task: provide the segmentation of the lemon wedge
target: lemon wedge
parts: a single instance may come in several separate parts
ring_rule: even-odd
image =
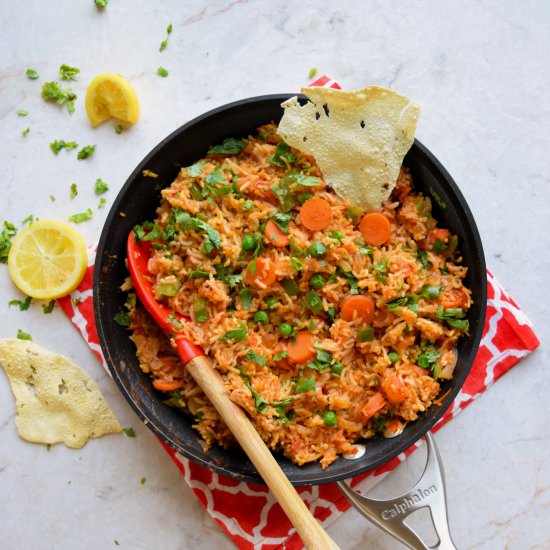
[[[81,234],[65,222],[53,220],[38,220],[19,232],[13,240],[8,257],[8,271],[13,282],[23,293],[36,299],[49,300],[65,296],[75,289],[83,279],[87,266],[87,249],[85,241]]]
[[[125,122],[133,124],[137,122],[139,115],[139,104],[136,92],[130,82],[120,75],[113,73],[105,73],[94,78],[87,88],[85,100],[85,106],[88,117],[93,127],[95,127],[113,117]]]

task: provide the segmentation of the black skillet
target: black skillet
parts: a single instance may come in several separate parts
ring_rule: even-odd
[[[191,419],[162,403],[162,395],[152,388],[149,377],[141,372],[135,354],[135,348],[125,328],[114,322],[114,318],[123,308],[126,296],[118,289],[128,274],[125,264],[125,247],[128,234],[135,225],[154,218],[160,199],[160,189],[170,185],[181,167],[192,164],[205,155],[210,146],[228,137],[244,137],[254,132],[257,127],[271,121],[278,122],[282,115],[281,103],[293,94],[277,94],[250,98],[231,103],[208,112],[183,125],[157,145],[134,170],[119,193],[109,213],[100,238],[95,265],[94,290],[94,308],[99,339],[111,373],[127,400],[147,426],[165,442],[191,460],[234,479],[262,483],[258,474],[244,453],[238,449],[224,450],[215,445],[207,453],[202,450],[197,433],[191,427]],[[453,380],[442,382],[442,405],[434,405],[415,422],[408,424],[401,435],[392,439],[379,438],[368,441],[365,454],[355,461],[340,458],[324,470],[317,464],[297,466],[281,455],[276,456],[287,476],[294,485],[322,484],[348,478],[381,465],[402,452],[423,436],[441,417],[459,391],[474,361],[483,329],[487,296],[485,263],[481,241],[473,216],[462,194],[448,173],[432,154],[416,139],[403,163],[411,169],[416,189],[441,200],[433,200],[433,212],[440,225],[458,235],[463,262],[469,268],[465,283],[472,291],[473,305],[468,313],[470,336],[461,340],[458,347],[458,358]],[[144,169],[157,173],[158,178],[143,176]]]

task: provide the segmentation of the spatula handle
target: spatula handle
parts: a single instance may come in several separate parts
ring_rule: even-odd
[[[285,513],[296,529],[307,549],[323,550],[328,549],[338,549],[338,547],[315,519],[276,461],[268,448],[242,409],[231,400],[221,377],[214,367],[210,358],[203,356],[197,356],[186,364],[187,369],[212,403],[264,480],[275,496]]]

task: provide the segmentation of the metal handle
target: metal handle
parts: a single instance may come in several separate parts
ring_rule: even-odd
[[[450,534],[448,523],[444,474],[440,456],[432,436],[428,432],[425,437],[427,445],[427,462],[423,473],[420,479],[410,491],[396,498],[385,500],[373,499],[357,494],[347,483],[342,481],[338,482],[339,488],[357,510],[370,521],[412,549],[431,550],[435,549],[448,550],[456,550]],[[410,514],[425,507],[429,508],[433,524],[439,539],[436,545],[429,546],[422,540],[415,530],[404,522]]]

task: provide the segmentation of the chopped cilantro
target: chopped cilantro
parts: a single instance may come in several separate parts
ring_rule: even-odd
[[[145,484],[146,480],[146,479],[144,476],[142,479],[141,477],[140,483],[141,485]]]
[[[245,200],[243,203],[243,210],[247,211],[251,209],[254,205],[254,202],[251,200]]]
[[[274,355],[273,359],[275,360],[273,361],[279,361],[284,358],[288,356],[288,352],[287,351],[283,351],[279,353]]]
[[[256,354],[253,350],[249,350],[246,356],[246,360],[249,361],[254,362],[261,366],[266,366],[267,364],[267,358],[258,354]]]
[[[124,433],[129,437],[133,438],[136,437],[136,433],[134,429],[131,427],[125,427],[127,428],[123,428]]]
[[[70,198],[75,198],[78,194],[78,190],[77,185],[76,183],[72,183],[70,187]]]
[[[22,220],[21,224],[24,225],[28,223],[29,225],[33,223],[35,220],[34,215],[30,214]]]
[[[436,286],[434,285],[425,285],[422,289],[418,296],[426,299],[436,299],[439,295],[442,289],[441,285]]]
[[[121,124],[117,124],[115,127],[115,131],[117,134],[121,134],[124,130],[124,128]]]
[[[55,196],[50,194],[49,196],[50,200],[52,203],[56,201],[56,197]]]
[[[320,297],[316,292],[312,290],[306,295],[305,300],[307,306],[315,315],[323,311],[323,305],[322,301]]]
[[[245,325],[241,324],[240,328],[227,331],[224,335],[220,340],[222,342],[233,341],[237,342],[238,341],[243,341],[247,339],[248,335],[248,331]]]
[[[312,67],[314,68],[311,68],[308,74],[309,79],[313,79],[316,75],[318,71],[317,67]]]
[[[445,310],[442,306],[439,306],[437,312],[436,316],[438,320],[444,320],[449,325],[454,328],[464,331],[469,331],[469,321],[466,319],[464,319],[465,314],[462,309],[458,308],[450,308]]]
[[[430,186],[428,190],[430,194],[438,206],[443,210],[447,209],[447,205],[445,202],[435,190],[434,188]]]
[[[29,296],[27,296],[24,301],[16,299],[8,301],[9,308],[13,305],[15,305],[19,307],[20,311],[25,311],[29,309],[31,304],[32,298]]]
[[[115,315],[114,320],[116,323],[120,325],[125,327],[129,327],[131,323],[129,316],[129,312],[122,310],[120,312]]]
[[[11,247],[13,237],[16,235],[17,231],[14,225],[7,221],[3,221],[3,226],[4,228],[0,234],[0,263],[7,263],[8,255],[9,251]]]
[[[81,70],[75,67],[72,67],[66,64],[62,64],[59,69],[59,78],[66,81],[69,80],[75,81],[76,79],[75,77]]]
[[[293,389],[294,393],[303,393],[315,390],[315,380],[314,376],[311,376],[307,378],[299,378],[296,383]]]
[[[70,114],[74,113],[74,101],[78,98],[76,96],[70,87],[63,88],[56,82],[47,82],[43,85],[41,94],[43,99],[50,102],[54,102],[60,105],[66,104]]]
[[[225,139],[222,144],[214,146],[208,151],[208,155],[218,154],[231,155],[237,155],[245,148],[247,144],[247,140],[238,140],[234,138],[230,137]]]
[[[297,158],[296,154],[290,150],[290,147],[283,140],[277,144],[275,153],[271,156],[267,157],[266,160],[269,164],[273,164],[282,168],[285,168],[292,164],[296,162]]]
[[[193,217],[189,213],[177,208],[173,208],[172,212],[175,224],[182,230],[199,230],[204,232],[205,236],[203,244],[202,251],[205,255],[209,255],[212,250],[221,248],[221,238],[219,232],[212,228],[209,224],[198,218]]]
[[[98,8],[104,8],[108,5],[109,1],[110,0],[94,0],[95,3]],[[115,542],[118,546],[118,541],[115,540]]]
[[[157,75],[161,77],[166,78],[169,74],[168,70],[165,68],[161,66],[160,65],[157,69]]]
[[[79,160],[83,160],[89,158],[94,152],[96,148],[96,145],[85,145],[77,154],[77,159]]]
[[[95,183],[94,188],[96,196],[97,195],[101,195],[108,191],[109,187],[107,183],[102,180],[102,179],[98,178]]]
[[[32,336],[28,333],[27,333],[20,329],[18,329],[17,334],[17,339],[24,340],[32,341]]]
[[[41,306],[44,314],[51,314],[55,306],[55,300],[53,299],[46,304],[44,304]]]
[[[50,143],[50,148],[56,156],[62,149],[69,150],[75,149],[79,146],[75,141],[67,142],[61,139],[62,140],[56,140]]]
[[[33,69],[30,68],[26,70],[26,75],[29,79],[34,80],[39,78],[39,75],[37,71]]]
[[[252,301],[252,297],[249,289],[245,287],[239,291],[239,296],[243,308],[248,310],[251,306]]]
[[[205,164],[205,160],[202,160],[192,165],[187,168],[187,174],[191,177],[200,177]]]
[[[23,136],[27,136],[30,132],[30,127],[25,128],[27,129],[22,130],[22,132],[21,132]]]
[[[103,197],[101,197],[98,205],[98,209],[101,209],[105,207],[107,200]]]
[[[171,22],[167,27],[166,32],[167,34],[166,39],[161,42],[159,49],[160,52],[164,51],[167,48],[168,44],[168,40],[169,36],[171,33],[173,28]]]
[[[17,115],[21,117],[29,116],[28,115],[28,111],[21,109],[19,110],[17,110]]]
[[[77,213],[73,215],[69,216],[69,220],[75,223],[81,223],[89,220],[93,218],[93,213],[91,209],[89,207],[85,212]]]

